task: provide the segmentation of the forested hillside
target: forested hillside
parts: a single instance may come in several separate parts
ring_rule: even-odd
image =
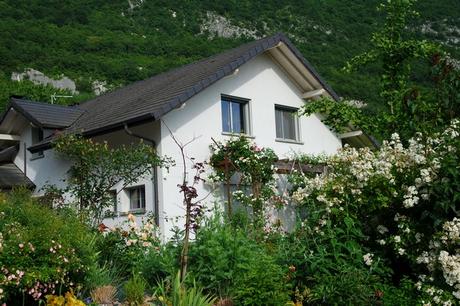
[[[242,0],[210,1],[148,0],[67,0],[7,0],[0,3],[0,111],[4,106],[9,95],[16,94],[47,101],[56,90],[48,87],[38,90],[26,82],[10,82],[12,72],[22,72],[27,68],[38,70],[51,78],[59,79],[64,75],[75,81],[79,95],[72,99],[57,99],[61,104],[88,99],[93,93],[95,81],[111,89],[199,59],[238,45],[244,42],[279,32],[285,32],[305,56],[341,96],[363,99],[375,104],[377,100],[376,89],[378,70],[373,68],[350,75],[340,71],[345,62],[366,49],[372,32],[378,29],[382,21],[382,17],[376,8],[379,1],[308,0],[266,1]],[[460,53],[460,0],[420,0],[416,6],[422,16],[414,21],[410,29],[413,33],[439,42],[457,58]]]

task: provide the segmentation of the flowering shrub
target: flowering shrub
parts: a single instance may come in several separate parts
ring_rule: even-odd
[[[256,221],[260,221],[262,217],[267,204],[275,199],[274,168],[273,164],[278,158],[272,149],[259,147],[251,142],[245,137],[240,137],[231,139],[225,143],[216,143],[210,147],[212,154],[210,160],[210,164],[214,168],[215,172],[212,178],[217,181],[226,183],[228,189],[233,175],[238,175],[238,180],[237,185],[239,189],[230,195],[229,204],[232,197],[240,203],[252,208]],[[251,187],[251,193],[247,194],[240,188],[245,185]],[[231,206],[230,204],[228,210],[231,211]]]
[[[46,302],[48,306],[84,306],[85,304],[84,302],[76,298],[74,294],[71,292],[66,292],[64,296],[48,295],[46,297]]]
[[[302,186],[292,195],[299,204],[308,207],[310,214],[306,221],[313,229],[316,235],[324,235],[330,223],[334,226],[352,220],[363,232],[363,236],[358,242],[370,251],[362,256],[363,265],[372,266],[375,261],[384,261],[393,268],[397,276],[402,277],[406,274],[413,277],[418,276],[420,281],[417,286],[422,292],[419,297],[425,302],[444,303],[448,306],[456,296],[460,297],[458,243],[458,220],[452,217],[457,216],[460,187],[459,153],[460,147],[460,123],[455,121],[442,133],[429,137],[424,137],[420,134],[409,140],[407,146],[403,145],[397,134],[393,134],[391,141],[385,141],[380,149],[374,152],[367,148],[357,149],[346,147],[336,155],[327,160],[329,169],[326,175],[313,177],[304,177]]]
[[[63,210],[58,213],[40,205],[25,192],[20,191],[7,196],[0,194],[0,301],[8,302],[17,300],[36,301],[44,298],[46,294],[58,293],[62,290],[73,289],[78,290],[84,285],[84,274],[90,263],[90,258],[94,251],[88,242],[93,238],[91,233],[78,219],[72,212]]]
[[[155,223],[153,214],[149,216],[139,224],[137,223],[134,215],[129,214],[127,219],[122,226],[113,228],[101,227],[103,235],[98,242],[98,248],[101,252],[100,256],[102,261],[107,262],[119,269],[119,272],[125,276],[131,275],[134,270],[138,270],[142,262],[147,255],[152,252],[158,253],[160,249],[159,229]]]

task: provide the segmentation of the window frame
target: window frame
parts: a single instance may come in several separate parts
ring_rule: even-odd
[[[221,103],[221,127],[223,135],[243,135],[250,136],[252,133],[251,123],[250,104],[251,99],[240,97],[223,94],[221,94],[220,105]],[[241,132],[235,132],[233,126],[233,115],[231,109],[231,103],[237,103],[241,105],[243,119],[242,117],[240,124],[242,124]],[[229,121],[230,119],[230,131],[224,131],[224,113],[223,102],[225,101],[230,103]]]
[[[146,190],[145,185],[136,185],[138,186],[134,186],[126,188],[125,188],[129,201],[129,211],[132,212],[145,212],[146,210]],[[132,192],[136,190],[142,190],[142,193],[139,194],[140,203],[140,207],[133,207]],[[140,194],[141,195],[143,196],[141,198]]]
[[[274,108],[275,114],[275,140],[281,142],[287,142],[291,143],[304,144],[301,140],[300,119],[299,121],[298,111],[299,109],[295,107],[287,106],[283,105],[275,104]],[[294,114],[293,118],[294,120],[294,127],[295,139],[289,138],[285,138],[284,125],[284,116],[281,116],[281,121],[282,137],[278,137],[278,123],[276,113],[278,111],[285,112],[289,112]]]
[[[32,126],[31,129],[31,141],[32,145],[34,145],[40,142],[44,139],[44,131],[43,129],[38,127]],[[45,157],[44,156],[44,151],[42,150],[35,153],[32,153],[30,159],[33,160],[37,159]]]

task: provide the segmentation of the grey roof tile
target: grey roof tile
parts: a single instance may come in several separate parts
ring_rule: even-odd
[[[53,128],[60,129],[70,127],[84,112],[84,111],[75,106],[64,106],[39,102],[16,98],[11,98],[9,106],[7,109],[13,108],[20,113],[37,126],[43,128]]]
[[[25,176],[23,172],[13,163],[4,164],[0,165],[0,190],[9,190],[15,187],[24,186],[28,188],[34,188],[35,186],[31,180]]]

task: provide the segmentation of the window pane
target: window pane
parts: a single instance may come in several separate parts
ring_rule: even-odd
[[[235,133],[240,133],[244,132],[243,127],[243,109],[242,104],[235,102],[231,102],[232,120],[232,132]]]
[[[230,110],[230,102],[222,100],[221,102],[222,110],[222,130],[225,132],[231,132]]]
[[[247,133],[248,128],[246,125],[248,124],[247,119],[247,110],[246,110],[248,102],[242,99],[227,97],[222,97],[221,103],[222,113],[222,128],[223,132],[238,133]]]
[[[142,187],[138,187],[130,189],[129,188],[130,205],[130,209],[133,210],[140,209],[144,209],[145,207],[145,186],[140,186]]]
[[[138,189],[131,189],[130,192],[130,205],[131,209],[138,209],[139,207],[139,196]]]
[[[288,111],[283,111],[283,127],[284,137],[285,139],[289,139],[296,140],[295,121],[295,116],[294,112]]]
[[[141,187],[139,190],[139,196],[140,200],[139,207],[143,209],[145,208],[145,187]]]
[[[284,138],[283,135],[282,115],[282,111],[278,109],[275,109],[275,113],[276,129],[276,138]]]

